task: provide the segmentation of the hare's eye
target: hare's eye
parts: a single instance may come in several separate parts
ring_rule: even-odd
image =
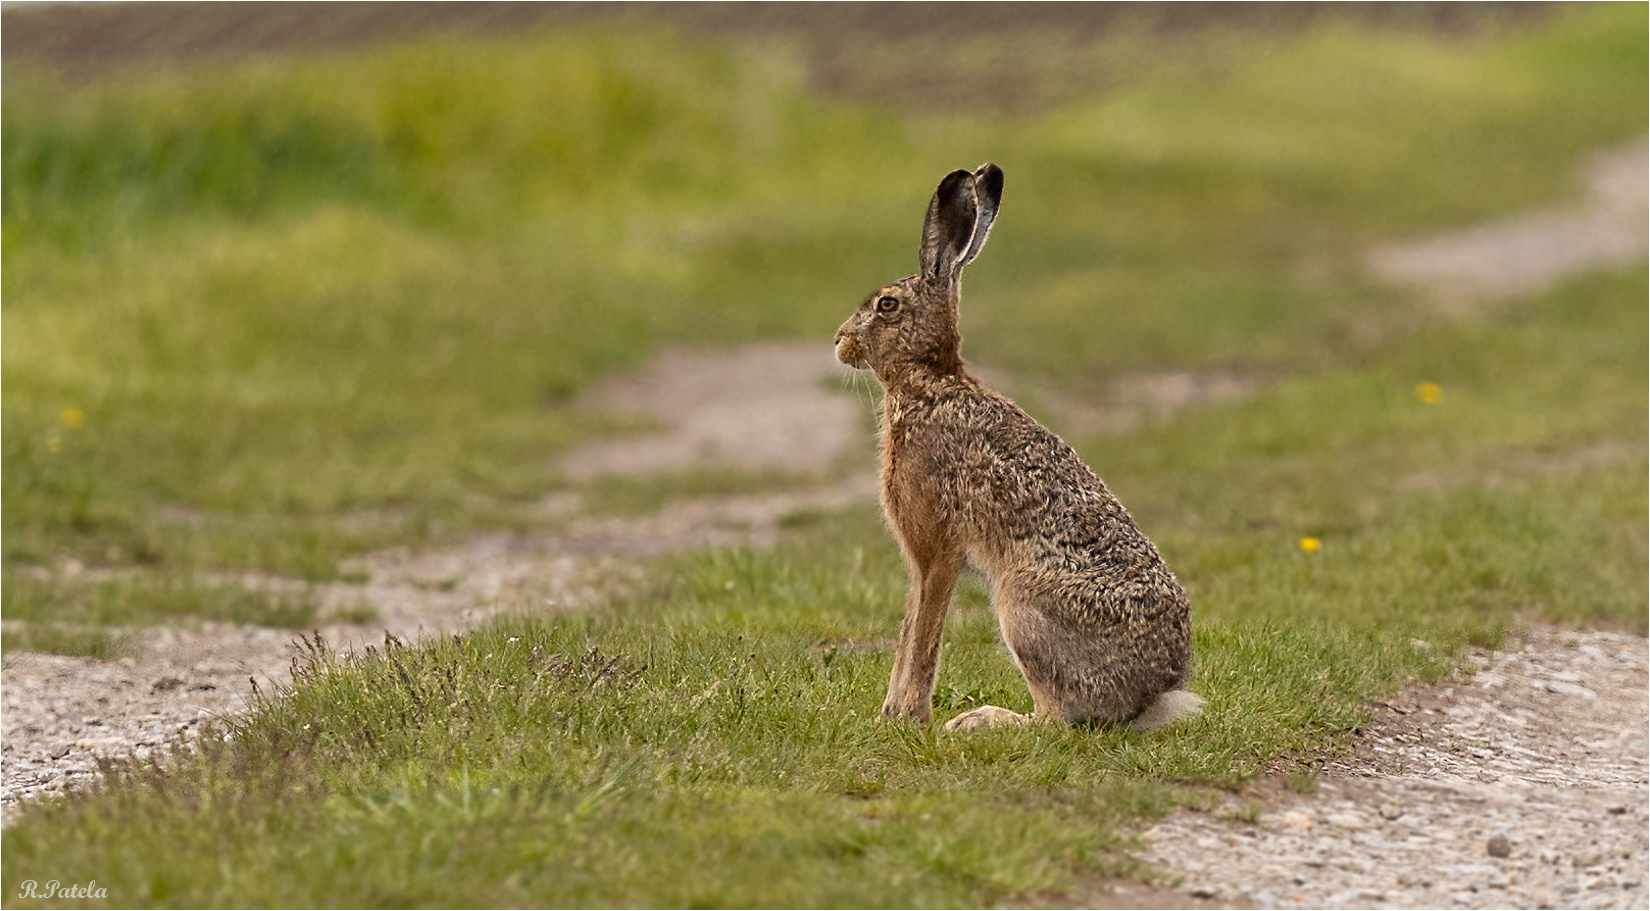
[[[879,313],[890,313],[896,310],[899,306],[899,302],[896,298],[889,296],[884,296],[879,298],[876,304],[876,308]]]

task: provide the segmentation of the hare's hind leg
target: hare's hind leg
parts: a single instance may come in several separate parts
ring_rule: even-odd
[[[1035,607],[1032,601],[1015,590],[1011,580],[1002,580],[997,586],[994,601],[1002,636],[1026,682],[1034,705],[1036,719],[1068,724],[1083,717],[1079,707],[1085,701],[1073,685],[1084,673],[1088,657],[1075,647],[1070,633]]]
[[[1157,727],[1198,713],[1203,700],[1185,690],[1185,657],[1176,662],[1170,648],[1143,646],[1137,640],[1083,632],[1056,621],[1029,601],[999,599],[998,614],[1003,635],[1030,688],[1038,717],[1070,724],[1095,722],[1129,724],[1138,729]]]
[[[968,731],[1041,721],[1064,723],[1069,720],[1065,695],[1058,687],[1047,656],[1051,648],[1051,631],[1043,628],[1048,622],[1018,598],[1011,585],[999,580],[993,594],[1003,637],[1030,690],[1034,706],[1033,714],[1023,714],[999,707],[987,705],[960,714],[945,725],[945,731]]]
[[[932,697],[937,675],[943,625],[953,591],[964,564],[962,550],[933,541],[920,551],[908,542],[907,551],[910,584],[888,691],[882,711],[885,717],[909,718],[927,722],[932,718]]]

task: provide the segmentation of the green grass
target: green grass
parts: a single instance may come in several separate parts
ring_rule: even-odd
[[[1235,586],[1269,602],[1252,606],[1276,613],[1288,602],[1269,600],[1286,579],[1245,578],[1247,556],[1269,550],[1292,550],[1303,536],[1320,538],[1322,551],[1301,557],[1301,565],[1376,564],[1397,577],[1431,578],[1424,610],[1466,599],[1491,615],[1523,610],[1565,621],[1608,621],[1644,631],[1645,589],[1631,563],[1599,562],[1593,554],[1629,552],[1642,544],[1646,423],[1644,271],[1587,276],[1484,321],[1435,324],[1372,352],[1357,367],[1284,382],[1263,395],[1119,437],[1090,440],[1083,451],[1172,555],[1219,555],[1208,574],[1211,584]],[[1435,383],[1443,393],[1437,404],[1425,404],[1414,391],[1421,382]],[[1375,599],[1360,607],[1385,614],[1390,607]],[[1371,592],[1352,588],[1343,596],[1365,598]]]
[[[34,623],[51,622],[130,626],[151,625],[170,619],[193,618],[295,628],[315,623],[318,612],[317,600],[308,595],[286,595],[254,590],[232,582],[212,583],[186,577],[148,577],[132,575],[88,583],[59,577],[44,579],[8,573],[3,588],[4,618]]]
[[[0,586],[0,614],[6,621],[2,647],[107,658],[134,650],[129,631],[146,626],[195,624],[202,620],[298,629],[339,619],[368,623],[377,613],[369,605],[322,617],[318,600],[311,593],[281,593],[252,589],[233,581],[211,581],[185,574],[136,570],[106,578],[89,580],[60,574],[48,576],[7,571]]]
[[[727,305],[694,288],[696,247],[744,240],[722,236],[729,219],[785,219],[787,205],[832,177],[823,135],[867,136],[875,118],[806,101],[770,65],[659,38],[583,37],[526,43],[441,43],[379,52],[362,60],[319,60],[214,73],[211,77],[62,89],[25,78],[7,81],[5,169],[6,486],[6,560],[252,565],[314,578],[329,577],[341,555],[399,541],[428,539],[451,527],[508,522],[512,507],[558,485],[554,453],[605,424],[571,410],[569,399],[591,376],[638,362],[656,338],[717,335],[699,316]],[[207,521],[188,528],[165,521],[163,506],[196,509]],[[58,426],[60,411],[73,408],[86,416],[74,434]],[[722,163],[755,158],[769,164],[730,172]],[[819,213],[799,213],[812,243]]]
[[[1414,309],[1356,275],[1355,256],[1370,239],[1469,220],[1564,196],[1578,156],[1643,131],[1645,53],[1637,8],[1616,6],[1563,15],[1537,31],[1469,45],[1400,33],[1327,29],[1271,41],[1216,78],[1191,66],[1035,117],[950,116],[919,119],[811,99],[781,56],[699,48],[664,35],[569,32],[518,41],[432,41],[347,57],[301,58],[74,86],[9,69],[4,98],[4,559],[9,565],[75,558],[92,565],[249,566],[323,580],[351,553],[520,521],[521,505],[560,485],[554,454],[606,426],[569,406],[593,377],[638,363],[658,340],[733,343],[766,336],[826,337],[865,289],[912,268],[912,238],[932,184],[946,169],[994,157],[1010,174],[1002,228],[971,277],[965,320],[972,356],[1086,389],[1121,371],[1209,366],[1271,372],[1318,368],[1355,352],[1353,325],[1374,311],[1401,328]],[[83,428],[60,427],[64,409],[83,412]],[[198,524],[167,520],[178,507],[201,514]]]
[[[697,49],[660,36],[568,35],[523,42],[445,43],[227,70],[213,78],[65,88],[5,80],[5,619],[67,617],[80,630],[227,611],[237,595],[199,590],[197,567],[250,565],[324,579],[353,551],[525,521],[517,507],[556,487],[553,452],[610,426],[566,404],[590,378],[641,359],[651,343],[827,334],[867,287],[907,271],[921,205],[944,169],[995,157],[1009,172],[1008,201],[989,250],[972,269],[963,325],[972,355],[1081,390],[1123,370],[1216,367],[1279,377],[1255,395],[1076,443],[1158,543],[1193,597],[1199,719],[1157,733],[1023,728],[963,737],[878,721],[905,572],[874,509],[798,517],[775,552],[709,551],[658,563],[642,589],[584,616],[521,618],[415,649],[393,646],[345,660],[317,642],[293,684],[167,765],[112,763],[102,792],[32,807],[2,834],[6,894],[26,878],[100,884],[112,905],[548,905],[987,906],[1096,875],[1147,875],[1126,853],[1131,827],[1288,761],[1342,748],[1366,720],[1365,700],[1449,669],[1461,649],[1534,619],[1646,629],[1646,268],[1583,276],[1538,297],[1453,321],[1431,318],[1354,269],[1365,243],[1561,198],[1580,154],[1645,130],[1643,7],[1583,9],[1532,32],[1465,46],[1401,35],[1321,30],[1286,39],[1220,78],[1169,74],[1041,116],[914,119],[811,100],[772,58]],[[1030,708],[978,586],[966,585],[948,622],[936,716],[984,703]],[[18,565],[65,560],[142,568],[157,589],[77,586]],[[644,509],[673,489],[617,482],[594,492],[603,509]],[[703,494],[769,483],[704,473],[676,480]],[[1351,328],[1377,312],[1384,342],[1358,342]]]
[[[100,660],[113,660],[134,653],[138,647],[130,636],[111,631],[106,628],[47,623],[43,624],[13,625],[0,633],[0,650],[10,652],[14,650],[96,658]]]
[[[639,515],[656,512],[672,499],[745,495],[797,487],[799,480],[796,476],[777,471],[744,471],[716,468],[634,476],[612,475],[594,479],[582,488],[581,506],[587,510],[604,513]]]

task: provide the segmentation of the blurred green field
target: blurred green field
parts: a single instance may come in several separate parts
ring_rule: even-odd
[[[640,589],[587,616],[522,618],[432,644],[343,661],[317,646],[294,686],[228,723],[232,737],[158,768],[117,764],[103,793],[32,808],[3,834],[7,894],[27,870],[108,887],[110,905],[551,905],[984,906],[1059,891],[1090,875],[1148,875],[1125,851],[1138,821],[1350,742],[1372,696],[1448,671],[1460,649],[1534,620],[1646,629],[1647,274],[1644,265],[1580,276],[1537,296],[1447,320],[1361,271],[1369,244],[1573,197],[1569,175],[1595,149],[1645,134],[1645,7],[1625,4],[1572,8],[1536,26],[1469,40],[1333,24],[1260,41],[1217,72],[1167,59],[1136,80],[1039,114],[910,113],[812,96],[784,54],[597,27],[513,40],[453,39],[72,87],[8,68],[4,86],[4,616],[123,624],[203,616],[288,624],[302,603],[233,603],[195,575],[206,568],[251,567],[325,580],[352,552],[527,523],[522,506],[559,487],[555,453],[613,427],[570,406],[580,388],[667,343],[827,337],[868,288],[913,268],[917,220],[939,175],[990,158],[1008,172],[1003,215],[969,279],[963,325],[969,356],[1080,397],[1136,370],[1210,369],[1272,379],[1256,394],[1074,442],[1157,542],[1193,597],[1200,719],[1159,733],[1028,728],[961,737],[877,721],[905,572],[873,508],[792,518],[789,542],[772,552],[710,551],[659,562]],[[949,622],[936,716],[984,702],[1030,707],[979,589],[964,587]],[[90,589],[50,570],[69,557],[91,566],[142,567],[162,586]],[[664,493],[613,488],[592,500],[620,510]]]
[[[434,40],[341,57],[298,58],[66,86],[34,71],[8,71],[3,92],[5,565],[75,558],[92,565],[246,566],[327,579],[348,552],[511,520],[512,508],[558,486],[555,452],[604,427],[568,404],[593,377],[638,363],[660,340],[729,343],[770,336],[826,337],[867,286],[911,269],[914,216],[945,169],[991,157],[1009,173],[1008,209],[988,268],[973,270],[965,328],[972,357],[1091,391],[1120,371],[1210,366],[1265,371],[1311,369],[1347,355],[1355,319],[1416,322],[1408,302],[1364,280],[1353,261],[1366,242],[1561,198],[1579,155],[1643,131],[1643,46],[1634,7],[1578,10],[1536,31],[1474,46],[1408,34],[1329,28],[1278,41],[1221,79],[1177,69],[1103,97],[1028,118],[904,115],[810,98],[783,57],[747,49],[705,49],[662,34],[557,33],[526,40]]]

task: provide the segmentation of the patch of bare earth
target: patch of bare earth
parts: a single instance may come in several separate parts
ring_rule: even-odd
[[[821,475],[864,451],[864,406],[845,395],[826,394],[833,384],[840,386],[843,372],[828,341],[759,343],[735,348],[665,348],[641,372],[613,377],[597,385],[586,398],[587,407],[606,413],[636,416],[657,429],[652,432],[596,441],[576,449],[563,460],[564,472],[580,482],[604,475],[678,472],[710,468],[731,468],[750,471],[780,470],[801,475]]]
[[[1081,395],[1035,380],[1018,378],[997,368],[975,366],[973,371],[994,388],[1012,390],[1019,396],[1048,410],[1045,420],[1065,436],[1125,433],[1148,421],[1254,394],[1265,385],[1261,377],[1232,370],[1213,369],[1200,371],[1182,370],[1140,372],[1121,375],[1096,395]]]

